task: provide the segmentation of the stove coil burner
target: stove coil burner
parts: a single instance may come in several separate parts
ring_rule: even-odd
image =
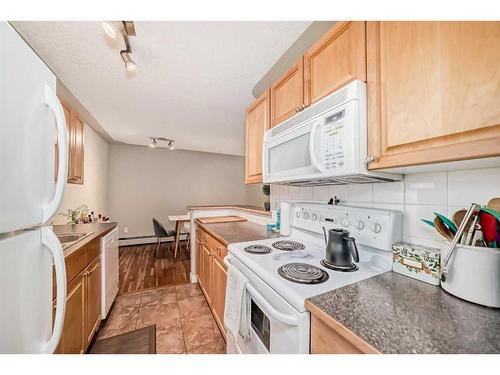
[[[255,245],[251,245],[244,248],[244,251],[251,254],[267,254],[271,252],[273,250],[269,247],[264,245],[256,244]]]
[[[306,247],[301,243],[295,241],[287,240],[281,240],[276,242],[275,242],[271,245],[275,248],[279,250],[290,251],[298,250],[302,250]]]
[[[327,281],[329,277],[328,273],[318,267],[309,264],[303,263],[290,263],[279,267],[278,272],[279,275],[288,280],[296,283],[307,284],[318,284]]]
[[[359,269],[358,265],[354,264],[352,264],[348,266],[337,266],[330,263],[325,260],[321,260],[320,262],[322,266],[336,271],[347,272],[353,272],[358,270]]]

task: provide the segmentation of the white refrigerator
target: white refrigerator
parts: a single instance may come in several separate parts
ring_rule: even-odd
[[[63,109],[55,94],[57,78],[8,23],[1,21],[0,26],[0,334],[0,353],[53,353],[58,345],[64,321],[66,294],[66,276],[63,251],[60,243],[48,224],[57,212],[61,203],[66,182],[68,158],[67,133]],[[55,179],[55,139],[58,143],[58,179]],[[53,268],[57,292],[53,297]]]

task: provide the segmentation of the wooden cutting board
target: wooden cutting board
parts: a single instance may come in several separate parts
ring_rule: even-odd
[[[247,219],[237,216],[232,215],[230,216],[209,217],[205,217],[197,218],[197,221],[201,223],[202,224],[221,223],[234,222],[240,222],[247,221]]]

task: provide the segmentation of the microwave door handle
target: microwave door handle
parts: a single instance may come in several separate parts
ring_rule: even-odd
[[[309,146],[309,150],[311,162],[312,166],[317,170],[321,172],[323,172],[323,168],[322,167],[318,161],[316,154],[316,146],[315,148],[316,142],[317,130],[320,124],[319,121],[315,121],[311,129],[310,133]]]

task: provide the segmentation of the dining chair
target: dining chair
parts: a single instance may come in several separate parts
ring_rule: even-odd
[[[157,239],[156,243],[155,252],[155,257],[158,258],[158,252],[161,245],[161,240],[162,238],[171,237],[176,235],[176,231],[174,230],[168,230],[164,228],[160,221],[155,218],[152,218],[153,222],[154,234]]]

